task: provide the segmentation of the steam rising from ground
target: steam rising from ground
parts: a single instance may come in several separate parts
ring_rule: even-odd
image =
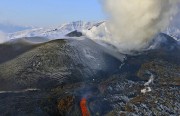
[[[166,28],[169,24],[170,20],[176,13],[179,0],[102,0],[103,3],[107,12],[109,13],[110,19],[109,23],[107,24],[108,28],[113,37],[109,38],[105,38],[109,41],[114,45],[121,51],[125,51],[140,50],[146,47],[147,47],[148,43],[152,40],[154,36]]]
[[[4,42],[8,40],[6,39],[7,37],[5,33],[1,31],[0,32],[0,43],[4,43]]]

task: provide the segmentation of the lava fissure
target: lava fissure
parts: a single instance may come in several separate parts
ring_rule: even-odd
[[[82,112],[82,116],[90,116],[89,109],[88,111],[87,104],[87,100],[84,98],[82,98],[80,102],[81,112]]]

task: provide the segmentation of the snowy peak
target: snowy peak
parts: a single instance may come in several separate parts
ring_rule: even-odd
[[[64,24],[59,28],[62,30],[66,30],[70,31],[74,30],[81,31],[85,29],[85,30],[90,28],[95,24],[90,22],[77,21],[75,22]]]

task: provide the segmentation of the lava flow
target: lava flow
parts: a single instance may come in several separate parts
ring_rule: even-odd
[[[90,114],[87,107],[87,100],[84,98],[82,98],[80,102],[81,112],[82,110],[82,116],[90,116]]]

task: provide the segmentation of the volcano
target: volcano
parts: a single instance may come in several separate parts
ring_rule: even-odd
[[[66,39],[48,40],[41,42],[27,41],[30,40],[37,40],[32,37],[19,39],[15,41],[11,41],[7,43],[0,44],[0,111],[0,115],[12,115],[16,114],[17,116],[28,115],[40,115],[65,116],[82,115],[86,113],[90,115],[110,116],[115,115],[180,115],[180,101],[180,51],[179,42],[165,34],[159,34],[152,42],[149,49],[145,51],[131,55],[122,54],[106,48],[83,36],[79,37],[73,37]],[[76,30],[68,35],[80,35]],[[152,75],[154,81],[150,80]],[[145,93],[141,91],[145,89]]]

